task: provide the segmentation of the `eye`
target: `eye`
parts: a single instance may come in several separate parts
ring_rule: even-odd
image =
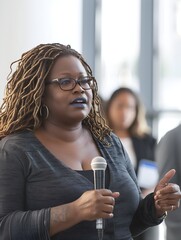
[[[93,82],[91,78],[87,77],[84,77],[79,80],[80,81],[82,85],[90,85],[88,86],[92,85],[92,81]]]
[[[59,84],[62,86],[72,85],[73,83],[73,79],[69,78],[62,78],[64,79],[59,79]]]

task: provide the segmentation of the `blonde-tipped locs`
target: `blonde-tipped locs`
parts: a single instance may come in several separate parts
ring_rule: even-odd
[[[71,48],[69,44],[67,46],[57,43],[52,43],[50,44],[41,44],[30,50],[22,54],[21,58],[11,64],[11,72],[9,76],[5,91],[5,96],[2,104],[0,108],[0,138],[6,137],[6,135],[29,129],[33,131],[41,126],[43,120],[41,116],[40,111],[42,104],[42,96],[44,92],[46,79],[53,65],[58,57],[69,55],[73,55],[79,59],[84,67],[88,75],[92,77],[92,70],[80,53]],[[83,120],[83,124],[89,128],[95,137],[104,142],[105,135],[109,134],[110,130],[101,114],[100,101],[98,94],[97,84],[95,80],[95,87],[93,90],[93,97],[92,108],[87,118]],[[12,66],[16,63],[17,65],[16,71],[12,72]]]

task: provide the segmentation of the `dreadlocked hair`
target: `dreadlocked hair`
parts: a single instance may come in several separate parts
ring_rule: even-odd
[[[88,75],[92,77],[92,71],[90,67],[79,53],[73,49],[68,44],[67,46],[57,43],[51,44],[41,44],[34,48],[22,54],[21,58],[18,60],[13,62],[10,66],[11,71],[7,79],[7,83],[5,91],[5,96],[2,104],[0,107],[0,139],[10,134],[25,130],[34,130],[40,127],[42,123],[42,118],[40,111],[42,104],[42,96],[44,92],[46,79],[53,65],[58,57],[69,55],[73,55],[79,59],[84,67]],[[101,114],[100,99],[98,95],[98,90],[97,83],[95,80],[95,86],[93,90],[93,97],[92,108],[88,116],[83,120],[83,124],[88,128],[89,128],[93,135],[101,141],[105,143],[105,136],[109,134],[111,130],[106,124],[105,120]],[[17,64],[16,70],[13,72],[12,67]]]

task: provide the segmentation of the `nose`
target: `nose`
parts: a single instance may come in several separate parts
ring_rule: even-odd
[[[76,85],[74,89],[73,88],[73,92],[77,93],[75,92],[81,92],[82,93],[86,91],[81,87],[82,86],[78,83],[80,82],[76,82]]]

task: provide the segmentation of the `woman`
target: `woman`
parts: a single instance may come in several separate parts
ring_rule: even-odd
[[[121,140],[128,153],[129,156],[136,173],[137,175],[142,160],[154,161],[154,156],[156,144],[156,140],[150,133],[149,128],[147,124],[143,105],[138,96],[134,91],[129,88],[121,87],[113,92],[110,98],[107,103],[107,107],[106,111],[107,113],[108,125],[112,128],[114,132]],[[158,233],[155,228],[153,228],[134,239],[143,239],[147,240],[151,239],[155,239],[155,237]],[[153,187],[145,188],[145,186],[142,190],[142,196],[144,197],[153,190]]]
[[[104,240],[114,239],[129,240],[134,236],[149,227],[159,224],[165,216],[166,211],[177,208],[181,194],[178,186],[168,183],[175,173],[173,169],[168,172],[159,183],[153,193],[142,201],[134,171],[128,157],[119,140],[106,125],[104,120],[99,113],[100,107],[97,84],[90,68],[81,55],[70,47],[56,43],[54,44],[42,44],[23,54],[14,73],[10,76],[6,89],[6,94],[1,109],[0,135],[2,139],[0,145],[0,235],[2,240],[30,240],[34,239],[39,240],[53,239],[76,240],[97,239],[96,220],[100,218],[105,219]],[[105,189],[94,190],[93,175],[91,168],[91,160],[97,156],[103,156],[107,162]]]

